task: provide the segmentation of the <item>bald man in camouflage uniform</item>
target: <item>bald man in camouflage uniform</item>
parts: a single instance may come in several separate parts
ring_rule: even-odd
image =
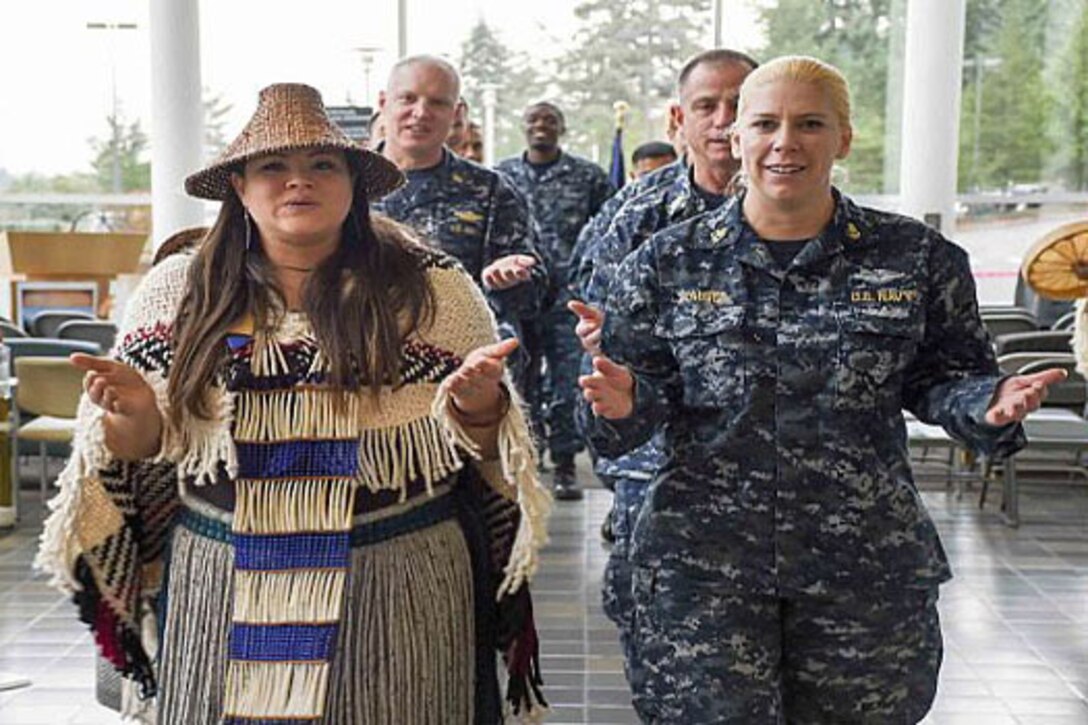
[[[657,232],[728,203],[739,164],[719,143],[734,121],[739,87],[747,75],[757,64],[748,56],[721,48],[695,55],[681,70],[678,86],[678,115],[689,141],[688,159],[691,166],[668,166],[677,170],[661,182],[624,204],[600,239],[587,250],[583,264],[593,272],[583,292],[583,300],[598,308],[603,305],[617,268],[624,258]],[[645,489],[663,461],[660,436],[618,458],[597,455],[596,470],[601,479],[610,482],[615,495],[610,516],[614,544],[603,576],[602,599],[605,613],[617,624],[624,647],[631,659],[629,631],[632,625],[631,566],[628,560],[630,534],[642,505]]]
[[[951,577],[944,551],[911,477],[902,407],[977,451],[1000,458],[1024,444],[1020,425],[991,426],[985,419],[1002,380],[979,314],[967,255],[933,230],[905,217],[863,209],[836,193],[833,222],[784,266],[744,221],[739,201],[659,233],[621,263],[607,300],[599,366],[616,376],[609,359],[634,374],[633,407],[622,417],[591,416],[593,444],[604,453],[617,456],[663,429],[666,461],[652,483],[632,540],[635,653],[628,669],[638,713],[647,723],[777,723],[788,711],[791,723],[914,723],[932,703],[942,649],[935,605],[938,585]]]
[[[584,447],[575,425],[574,414],[578,395],[577,378],[582,351],[573,333],[574,322],[565,307],[569,297],[566,285],[571,254],[581,229],[615,191],[603,170],[591,161],[563,151],[559,142],[566,130],[563,112],[554,104],[541,102],[529,106],[522,115],[528,149],[520,155],[503,160],[495,167],[518,188],[527,199],[541,235],[542,249],[551,270],[555,299],[539,320],[522,322],[531,344],[530,378],[545,360],[547,380],[536,381],[535,392],[546,392],[548,399],[541,401],[530,394],[535,414],[544,405],[548,448],[555,465],[555,495],[561,499],[577,499],[582,497],[575,479],[574,457]]]
[[[409,183],[373,204],[373,209],[409,226],[450,255],[455,256],[482,288],[508,334],[518,334],[517,320],[538,315],[547,293],[547,268],[536,246],[535,229],[526,201],[502,175],[453,154],[444,144],[455,116],[459,97],[460,80],[456,70],[443,60],[425,55],[404,59],[394,67],[379,102],[386,129],[385,140],[378,150],[404,170]]]

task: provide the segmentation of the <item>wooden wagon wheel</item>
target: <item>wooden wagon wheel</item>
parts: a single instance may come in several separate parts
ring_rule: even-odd
[[[1088,297],[1088,220],[1066,224],[1048,233],[1033,245],[1026,255],[1021,268],[1021,276],[1038,294],[1049,299],[1070,300]]]

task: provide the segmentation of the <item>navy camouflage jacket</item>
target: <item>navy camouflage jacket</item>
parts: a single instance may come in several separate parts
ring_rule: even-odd
[[[595,306],[603,307],[609,287],[621,262],[631,252],[639,247],[655,233],[707,211],[707,202],[693,187],[691,167],[685,173],[673,174],[670,182],[658,185],[624,204],[616,215],[605,234],[587,252],[584,263],[593,269],[590,281],[583,291],[583,300]],[[595,468],[598,475],[647,480],[657,471],[663,461],[660,436],[618,458],[599,456]]]
[[[526,254],[537,258],[531,280],[502,291],[489,291],[485,294],[501,321],[535,316],[539,313],[547,290],[548,270],[537,244],[535,228],[526,202],[508,181],[494,171],[457,156],[444,148],[442,162],[435,168],[421,172],[408,172],[409,183],[374,203],[373,209],[411,227],[426,240],[457,259],[479,285],[481,271],[496,259],[512,254]]]
[[[668,184],[687,170],[685,159],[679,159],[623,186],[620,190],[604,202],[598,212],[588,221],[579,234],[570,259],[567,283],[570,291],[577,298],[581,300],[592,273],[592,250],[607,231],[612,221],[621,208],[629,201],[659,186]]]
[[[541,170],[529,163],[525,154],[501,160],[495,168],[506,176],[528,201],[532,215],[537,223],[541,238],[540,251],[545,255],[556,285],[565,287],[569,261],[580,231],[601,206],[615,191],[605,172],[591,161],[562,151],[555,162]]]
[[[684,172],[674,175],[669,183],[659,184],[625,203],[618,211],[605,232],[586,252],[585,263],[592,268],[591,278],[583,291],[585,301],[594,305],[602,304],[619,265],[628,254],[639,247],[654,234],[676,224],[706,212],[708,208],[706,200],[696,190],[692,179],[693,167],[687,167]]]
[[[680,570],[691,576],[730,580],[737,587],[767,592],[863,592],[875,587],[930,587],[950,577],[946,556],[912,479],[902,409],[939,426],[976,450],[1001,457],[1024,445],[1021,426],[990,427],[982,420],[1000,378],[988,335],[980,320],[967,254],[931,229],[912,219],[856,206],[837,192],[834,221],[783,270],[744,220],[739,202],[673,227],[655,236],[622,263],[607,300],[602,345],[606,355],[630,368],[636,377],[634,414],[618,422],[594,417],[591,434],[598,449],[614,456],[647,439],[657,427],[664,426],[666,461],[651,486],[634,532],[632,556],[636,564]]]

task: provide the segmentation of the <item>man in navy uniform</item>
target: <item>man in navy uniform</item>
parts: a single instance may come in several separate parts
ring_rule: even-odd
[[[507,334],[517,334],[517,320],[538,316],[547,290],[547,268],[536,246],[534,227],[526,202],[502,175],[455,155],[444,144],[457,111],[461,80],[455,68],[442,59],[429,56],[416,56],[403,59],[393,67],[385,90],[379,96],[379,107],[385,124],[385,138],[378,150],[406,173],[407,184],[374,204],[373,209],[411,227],[425,239],[457,259],[481,286]]]
[[[577,381],[581,351],[573,332],[574,324],[565,307],[570,298],[566,286],[570,257],[581,229],[614,191],[604,171],[593,162],[562,150],[560,140],[566,131],[564,114],[555,104],[540,101],[529,106],[523,116],[527,150],[519,156],[503,160],[496,166],[527,198],[540,232],[542,249],[552,273],[553,300],[539,320],[521,320],[530,357],[529,400],[534,417],[543,409],[548,448],[555,466],[554,477],[556,498],[572,500],[582,498],[576,482],[574,456],[584,446],[575,427],[574,414],[578,392]],[[546,380],[534,379],[533,374],[540,372],[543,361]]]

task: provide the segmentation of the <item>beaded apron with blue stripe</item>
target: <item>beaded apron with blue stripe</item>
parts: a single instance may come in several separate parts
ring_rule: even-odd
[[[223,722],[234,724],[312,722],[324,714],[328,678],[343,606],[351,539],[354,500],[358,485],[398,488],[406,496],[408,480],[426,477],[428,487],[461,466],[455,451],[443,441],[434,420],[425,417],[386,429],[361,430],[361,397],[336,405],[315,342],[307,335],[286,342],[237,333],[227,337],[231,354],[226,383],[236,400],[234,430],[238,464],[230,542],[234,549],[235,582],[225,692]],[[426,377],[433,378],[447,372],[457,361],[442,358]]]

